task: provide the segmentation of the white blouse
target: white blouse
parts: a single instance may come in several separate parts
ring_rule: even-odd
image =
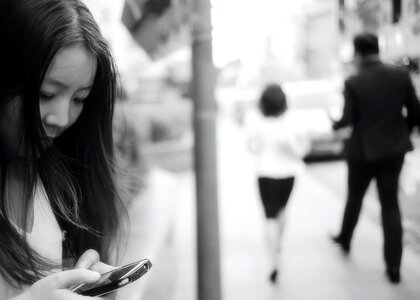
[[[43,186],[42,184],[38,184],[34,199],[34,218],[32,231],[26,235],[31,247],[41,255],[54,263],[61,264],[62,258],[62,243],[63,237],[62,232],[55,217]]]
[[[54,263],[61,265],[62,259],[62,243],[63,235],[53,212],[45,191],[43,185],[39,182],[36,189],[34,199],[34,213],[33,226],[31,232],[26,233],[29,245],[42,256]],[[19,289],[15,289],[8,285],[6,281],[0,276],[0,291],[1,299],[8,299],[17,295],[23,291]]]
[[[265,117],[259,112],[250,112],[247,116],[245,125],[248,147],[256,157],[256,171],[259,177],[280,178],[284,178],[297,175],[303,169],[304,165],[302,159],[309,148],[309,142],[305,134],[294,121],[291,116],[287,111],[278,117]]]

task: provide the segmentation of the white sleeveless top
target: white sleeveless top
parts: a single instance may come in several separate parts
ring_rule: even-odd
[[[42,183],[39,182],[36,189],[34,199],[34,215],[32,231],[26,233],[28,242],[31,247],[41,255],[54,263],[61,264],[62,258],[62,242],[63,236],[51,207]],[[8,299],[21,293],[23,291],[11,288],[0,275],[0,291],[1,299]]]
[[[42,184],[38,184],[34,199],[34,218],[32,231],[26,235],[31,247],[41,255],[55,263],[61,264],[62,258],[62,238],[63,240],[62,232],[57,222]]]
[[[256,157],[256,171],[259,176],[273,178],[284,178],[298,175],[304,168],[304,164],[302,158],[309,148],[309,141],[305,133],[296,123],[292,115],[287,111],[279,117],[265,117],[258,111],[248,113],[245,125],[246,136],[249,145],[253,145],[254,149],[250,149]]]

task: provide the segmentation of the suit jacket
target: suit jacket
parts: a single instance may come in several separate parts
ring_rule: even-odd
[[[347,160],[372,162],[403,155],[408,151],[412,150],[412,144],[410,138],[411,129],[420,122],[420,106],[408,72],[382,63],[378,60],[364,63],[357,74],[348,78],[344,85],[344,106],[342,118],[333,125],[334,130],[351,125],[352,133],[346,145]]]

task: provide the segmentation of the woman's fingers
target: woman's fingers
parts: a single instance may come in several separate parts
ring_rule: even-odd
[[[82,254],[75,266],[75,268],[85,269],[89,269],[93,271],[95,271],[102,274],[112,270],[116,268],[100,261],[100,258],[98,252],[92,249],[89,249]]]
[[[94,265],[100,261],[100,258],[98,252],[92,249],[89,249],[84,252],[76,263],[75,268],[86,269],[91,269],[93,265]]]
[[[101,274],[108,272],[116,268],[114,267],[109,265],[102,262],[98,262],[91,266],[90,270],[95,271]]]
[[[67,300],[86,299],[86,297],[76,294],[70,291],[71,288],[82,283],[92,283],[96,281],[100,278],[100,273],[85,269],[73,269],[75,270],[70,270],[54,273],[43,278],[36,282],[17,297],[11,299],[22,300]]]
[[[39,281],[35,284],[46,286],[53,290],[56,289],[62,289],[69,288],[76,285],[83,283],[91,283],[96,281],[100,278],[100,274],[97,272],[85,269],[74,269],[72,270],[64,271],[52,274]]]

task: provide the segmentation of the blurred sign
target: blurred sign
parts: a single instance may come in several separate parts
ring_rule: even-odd
[[[130,32],[133,37],[152,59],[158,59],[171,53],[182,45],[185,45],[189,39],[189,30],[188,26],[190,13],[190,0],[125,0],[122,16],[121,20]]]

